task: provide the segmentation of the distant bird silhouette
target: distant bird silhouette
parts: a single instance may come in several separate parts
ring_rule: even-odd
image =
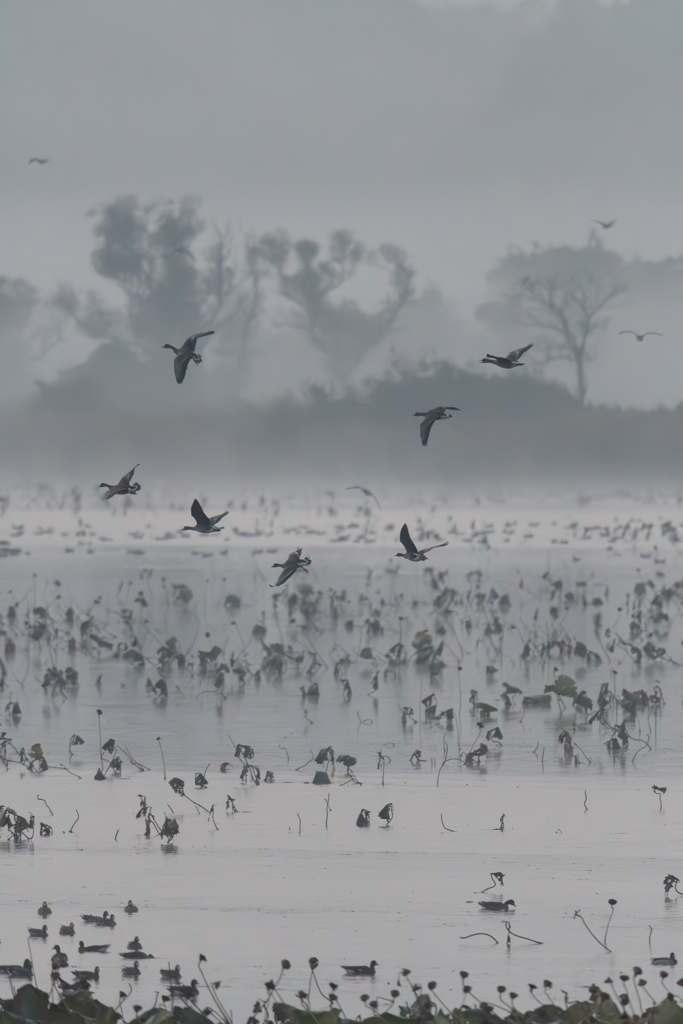
[[[619,332],[620,335],[628,334],[632,334],[638,342],[642,342],[646,336],[658,336],[662,337],[664,336],[661,332],[648,331],[640,334],[632,330],[624,330]]]
[[[272,568],[278,567],[282,569],[280,576],[274,585],[269,585],[272,587],[280,586],[286,582],[295,574],[298,569],[301,569],[308,574],[307,566],[311,564],[311,559],[308,557],[301,558],[302,548],[300,547],[295,551],[290,553],[284,563],[273,563]]]
[[[123,476],[117,484],[113,485],[106,483],[100,483],[99,488],[103,487],[108,489],[102,500],[107,500],[116,495],[122,495],[135,494],[141,489],[141,485],[137,481],[134,485],[131,482],[135,470],[141,464],[136,464],[133,469]]]
[[[372,498],[374,499],[381,511],[381,506],[376,496],[368,489],[360,485],[353,485],[346,488],[348,490],[353,489],[357,489],[361,491],[365,497]]]
[[[166,254],[167,258],[169,258],[177,254],[186,256],[194,261],[195,258],[192,252],[187,248],[183,246],[179,246],[174,249]]]
[[[456,407],[442,407],[434,408],[425,413],[419,412],[414,413],[414,416],[425,417],[420,425],[420,435],[423,446],[427,446],[431,429],[436,421],[453,417],[445,410],[461,411]]]
[[[221,514],[209,517],[205,514],[198,500],[194,499],[191,508],[191,514],[195,521],[195,526],[184,526],[181,530],[191,530],[200,533],[206,534],[220,531],[224,528],[216,525],[219,521],[227,515],[228,510]]]
[[[597,219],[593,219],[592,222],[597,224],[605,230],[607,230],[614,226],[616,219],[608,221],[604,221]]]
[[[177,348],[170,344],[166,344],[161,347],[171,349],[176,355],[174,362],[174,371],[177,382],[181,384],[185,378],[188,365],[192,361],[197,364],[202,363],[202,357],[194,351],[198,339],[207,336],[213,335],[215,331],[209,331],[196,334],[187,338],[181,347]]]
[[[379,965],[377,961],[372,960],[369,965],[342,965],[342,970],[344,970],[347,975],[359,977],[374,977],[376,972],[375,969]]]
[[[515,900],[509,899],[503,902],[499,901],[479,901],[479,904],[484,910],[500,912],[507,912],[510,906],[516,907]]]
[[[481,363],[489,363],[505,369],[511,369],[525,364],[519,362],[520,357],[534,345],[532,343],[528,345],[512,351],[505,357],[495,356],[488,353],[486,357],[480,360]]]
[[[33,157],[28,160],[29,165],[35,163],[41,165],[43,165],[49,162],[49,158],[43,158]]]
[[[449,545],[447,541],[431,546],[427,548],[418,550],[415,544],[410,536],[407,524],[404,524],[400,532],[400,541],[406,549],[405,552],[397,553],[396,557],[401,557],[412,562],[418,562],[427,560],[426,553],[436,548]]]
[[[651,959],[651,964],[657,966],[676,966],[678,962],[676,957],[673,952],[667,957],[656,957]]]

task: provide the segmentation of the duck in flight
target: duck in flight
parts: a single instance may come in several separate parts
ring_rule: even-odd
[[[198,500],[195,498],[191,507],[191,514],[195,521],[195,526],[184,526],[181,530],[190,530],[206,534],[214,532],[218,532],[224,528],[216,525],[223,518],[228,514],[227,509],[224,513],[210,517],[205,514]]]
[[[346,488],[348,490],[353,489],[357,489],[361,491],[363,495],[367,498],[373,498],[377,504],[379,509],[381,510],[381,506],[376,496],[368,489],[360,485],[353,485]]]
[[[616,219],[608,221],[604,221],[594,218],[592,222],[597,224],[606,231],[615,225]]]
[[[177,348],[170,344],[166,344],[161,347],[171,349],[176,355],[174,362],[174,371],[177,382],[181,384],[185,378],[188,365],[192,361],[197,364],[202,363],[202,357],[194,351],[198,339],[206,336],[213,335],[215,331],[209,331],[196,334],[187,338],[181,347]]]
[[[525,365],[519,361],[520,357],[532,347],[533,343],[512,351],[505,357],[495,356],[487,353],[487,357],[480,360],[481,363],[489,363],[505,369],[511,369],[515,367]]]
[[[379,965],[377,961],[372,960],[369,965],[342,965],[342,968],[347,975],[358,977],[374,977],[376,972],[375,969]]]
[[[108,489],[102,500],[107,500],[116,495],[121,495],[136,494],[141,488],[140,483],[131,484],[131,481],[136,468],[140,465],[136,464],[126,475],[125,474],[115,486],[107,483],[100,483],[99,488],[104,487]]]
[[[640,334],[632,330],[624,330],[619,332],[620,335],[631,334],[635,337],[638,342],[642,342],[646,336],[657,336],[661,337],[665,336],[660,332],[648,331]]]
[[[280,586],[286,582],[295,574],[298,569],[301,569],[308,574],[307,566],[311,564],[310,557],[302,557],[302,548],[300,547],[295,551],[290,553],[284,563],[273,563],[272,568],[276,567],[281,568],[282,572],[274,585],[269,585],[272,587]]]
[[[43,165],[49,162],[49,158],[43,158],[33,157],[28,160],[29,165],[33,163],[36,163],[40,165]]]
[[[445,410],[460,411],[457,407],[442,407],[434,408],[425,413],[419,412],[414,413],[415,416],[425,417],[420,425],[420,435],[423,447],[427,445],[432,427],[437,420],[442,420],[453,417]]]
[[[407,524],[404,524],[400,532],[400,541],[403,545],[405,549],[405,553],[401,552],[397,553],[395,557],[401,557],[412,562],[427,561],[426,553],[436,548],[449,545],[447,541],[431,546],[427,548],[418,550],[415,544],[410,536]]]

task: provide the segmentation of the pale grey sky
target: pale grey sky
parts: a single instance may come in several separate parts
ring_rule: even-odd
[[[413,0],[230,0],[220,3],[161,0],[101,2],[90,0],[9,0],[0,16],[0,89],[5,100],[0,118],[1,199],[0,272],[48,287],[60,280],[92,284],[89,208],[128,192],[147,200],[193,194],[203,199],[208,217],[258,231],[280,226],[321,237],[338,226],[351,227],[371,244],[392,240],[408,249],[425,283],[433,280],[466,316],[483,296],[483,276],[510,244],[583,243],[593,217],[618,218],[610,240],[624,255],[657,258],[682,252],[680,186],[683,171],[682,74],[683,3],[678,0],[627,0],[610,9],[590,0],[520,0],[515,4],[421,6]],[[629,401],[674,401],[672,380],[644,385],[634,375],[619,391]],[[617,391],[606,374],[603,396],[615,400]],[[31,155],[51,158],[46,166],[27,165]]]

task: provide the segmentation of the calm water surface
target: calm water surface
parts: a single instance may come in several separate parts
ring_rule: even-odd
[[[462,969],[480,997],[492,998],[499,983],[521,992],[546,978],[579,997],[579,986],[649,962],[650,955],[683,954],[680,905],[664,898],[663,876],[683,875],[681,617],[676,581],[683,578],[678,539],[683,513],[675,501],[614,498],[577,503],[551,498],[465,505],[445,501],[373,510],[347,496],[236,505],[220,537],[177,537],[188,513],[164,507],[57,509],[28,497],[1,520],[0,540],[19,553],[3,558],[0,603],[4,636],[17,644],[0,692],[8,765],[0,767],[0,804],[52,826],[53,834],[16,844],[0,833],[0,962],[22,962],[41,901],[50,903],[49,940],[31,942],[38,982],[48,986],[51,948],[58,941],[75,967],[100,965],[99,997],[115,1002],[122,987],[120,952],[136,934],[157,959],[144,963],[129,1003],[148,1004],[161,990],[158,967],[179,964],[188,983],[202,952],[226,1006],[242,1021],[285,956],[294,964],[281,989],[287,999],[308,982],[308,957],[318,956],[320,982],[336,981],[346,1013],[359,1013],[361,992],[386,995],[404,966],[424,983],[435,978],[442,996],[458,1002]],[[601,685],[662,696],[630,716],[612,701],[605,721],[627,724],[628,745],[616,755],[605,747],[614,731],[571,705],[523,709],[519,695],[505,708],[502,682],[539,695],[558,668],[595,702]],[[450,546],[432,553],[425,567],[394,558],[403,519],[428,544],[447,538]],[[313,560],[310,573],[275,591],[272,565],[299,544]],[[351,775],[338,763],[330,787],[312,786],[315,754],[327,746],[357,759]],[[140,794],[158,819],[175,816],[180,831],[172,845],[143,835]],[[98,725],[123,758],[121,776],[94,781],[100,763]],[[235,745],[251,745],[262,778],[271,770],[274,784],[242,782]],[[416,664],[414,638],[426,629],[443,665],[439,672]],[[216,645],[227,668],[218,687],[213,671],[201,673],[199,654]],[[40,742],[50,769],[30,772],[15,752]],[[48,667],[78,670],[79,687],[42,686]],[[380,964],[375,980],[343,980],[341,963]],[[108,910],[120,921],[113,931],[83,924],[79,915]],[[518,908],[505,916],[480,910],[478,899],[513,898]],[[158,652],[174,636],[186,667],[161,665]],[[574,916],[578,909],[599,938],[604,938],[612,898],[617,900],[605,951]],[[112,943],[108,956],[78,955],[78,940]],[[143,660],[139,666],[122,658],[134,634]],[[438,712],[453,709],[452,718],[427,718],[423,701],[431,696]],[[470,701],[472,692],[497,710],[486,717]],[[492,872],[504,872],[504,883],[482,897]],[[484,742],[489,753],[467,765],[464,756]],[[389,665],[398,643],[406,645],[406,664]],[[58,937],[59,924],[76,923],[76,938]],[[183,779],[189,802],[168,785],[173,777]],[[388,802],[395,813],[388,827],[377,814]],[[370,810],[370,827],[355,827],[360,809]],[[47,627],[38,640],[27,637],[42,617]],[[129,898],[140,908],[130,919],[121,910]],[[518,935],[507,949],[505,920]],[[168,697],[148,688],[164,678]],[[266,660],[281,650],[282,672]],[[195,788],[196,772],[205,773],[208,787]],[[316,681],[319,699],[301,697]],[[659,985],[657,968],[649,969],[652,990]],[[572,753],[557,738],[568,732]],[[85,740],[68,752],[73,734]],[[485,737],[497,725],[503,739]]]

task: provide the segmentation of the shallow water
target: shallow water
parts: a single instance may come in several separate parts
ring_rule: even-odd
[[[682,577],[678,539],[683,513],[675,501],[520,499],[499,503],[389,505],[376,514],[353,497],[259,504],[257,496],[232,511],[222,536],[178,538],[186,512],[162,507],[50,509],[27,494],[23,509],[11,508],[1,523],[0,538],[21,553],[2,559],[1,611],[18,600],[17,622],[2,621],[17,648],[1,692],[4,729],[17,750],[41,743],[50,770],[29,772],[10,748],[0,781],[0,803],[53,826],[54,835],[0,844],[0,962],[23,962],[28,926],[39,926],[38,905],[50,902],[49,940],[31,942],[38,982],[48,985],[50,948],[58,941],[74,966],[101,964],[100,997],[116,1002],[122,983],[118,953],[135,934],[158,959],[144,963],[130,1002],[147,1004],[160,989],[158,966],[181,963],[185,982],[196,976],[197,955],[203,952],[224,1004],[242,1021],[285,956],[294,964],[280,989],[287,1000],[308,983],[308,957],[319,957],[319,982],[339,981],[341,1005],[355,1015],[362,991],[385,996],[405,966],[423,983],[435,978],[441,997],[459,1001],[461,969],[480,997],[493,998],[498,983],[519,991],[546,978],[570,992],[637,964],[646,968],[652,956],[677,951],[681,908],[663,895],[664,875],[680,875],[682,735],[681,620],[677,591],[664,606],[668,621],[654,622],[649,598]],[[502,681],[536,695],[552,680],[555,665],[594,700],[605,681],[613,691],[661,688],[663,703],[641,709],[628,722],[629,746],[615,757],[605,746],[613,731],[553,696],[550,708],[503,707]],[[417,541],[420,519],[450,546],[432,553],[426,569],[395,558],[397,532],[406,517]],[[313,560],[310,574],[275,592],[272,565],[300,543]],[[602,660],[594,666],[578,655],[520,658],[527,639],[539,646],[553,637],[582,642]],[[328,746],[357,758],[350,777],[338,763],[331,787],[312,786],[315,753]],[[143,835],[138,796],[143,793],[158,821],[173,813],[181,829],[172,845]],[[188,658],[187,669],[166,671],[167,699],[146,688],[162,676],[156,652],[173,635]],[[434,675],[415,664],[412,639],[424,628],[443,646],[443,669]],[[246,665],[243,686],[233,668],[217,690],[212,673],[200,674],[197,652],[218,645],[221,660]],[[98,708],[103,742],[112,736],[123,759],[121,777],[93,781],[99,762]],[[274,784],[242,782],[235,744],[251,745],[262,774],[274,772]],[[625,642],[638,619],[652,642],[667,654],[637,663]],[[251,633],[256,622],[266,627],[264,642],[290,647],[281,676],[263,669],[264,645]],[[130,637],[120,612],[128,613],[145,661],[139,669],[112,655]],[[78,670],[79,688],[41,687],[47,666]],[[380,962],[375,980],[343,979],[340,963],[368,963],[372,957]],[[119,924],[113,931],[80,924],[80,913],[115,912]],[[517,910],[503,916],[479,910],[478,899],[513,897]],[[46,608],[51,626],[39,641],[26,640],[36,606]],[[604,938],[611,897],[617,901],[605,951],[573,915],[578,909],[599,938]],[[77,956],[78,940],[113,943],[107,957]],[[453,720],[426,720],[421,701],[434,693],[438,711],[453,708]],[[409,663],[391,671],[386,654],[400,640],[408,648]],[[457,591],[449,614],[436,615],[433,600],[448,586]],[[80,624],[89,619],[90,633],[115,646],[80,645]],[[472,709],[470,691],[498,709],[487,719]],[[490,752],[468,767],[463,756],[484,740]],[[494,871],[504,872],[505,884],[482,897]],[[178,776],[198,809],[168,786]],[[59,925],[74,920],[76,938],[58,937]],[[376,814],[388,802],[395,812],[388,828]],[[371,811],[370,828],[355,827],[361,807]],[[557,736],[566,730],[575,748],[569,758]],[[319,700],[301,698],[313,680],[320,685]],[[540,946],[513,936],[507,949],[505,923]],[[130,920],[121,911],[129,898],[141,908]],[[194,773],[205,771],[208,787],[195,789]],[[304,610],[319,590],[323,595],[314,614]],[[608,721],[618,724],[625,716],[612,704]],[[190,601],[179,600],[178,584],[194,591]],[[75,733],[85,740],[69,755],[69,740]],[[650,989],[658,991],[658,970],[649,969]],[[75,609],[71,634],[64,621],[67,607]],[[228,593],[240,596],[241,606],[224,606]],[[496,724],[504,738],[484,739]],[[667,787],[661,806],[653,785]],[[229,793],[238,811],[225,811]],[[149,770],[137,770],[125,751]],[[634,587],[645,584],[640,606]]]

